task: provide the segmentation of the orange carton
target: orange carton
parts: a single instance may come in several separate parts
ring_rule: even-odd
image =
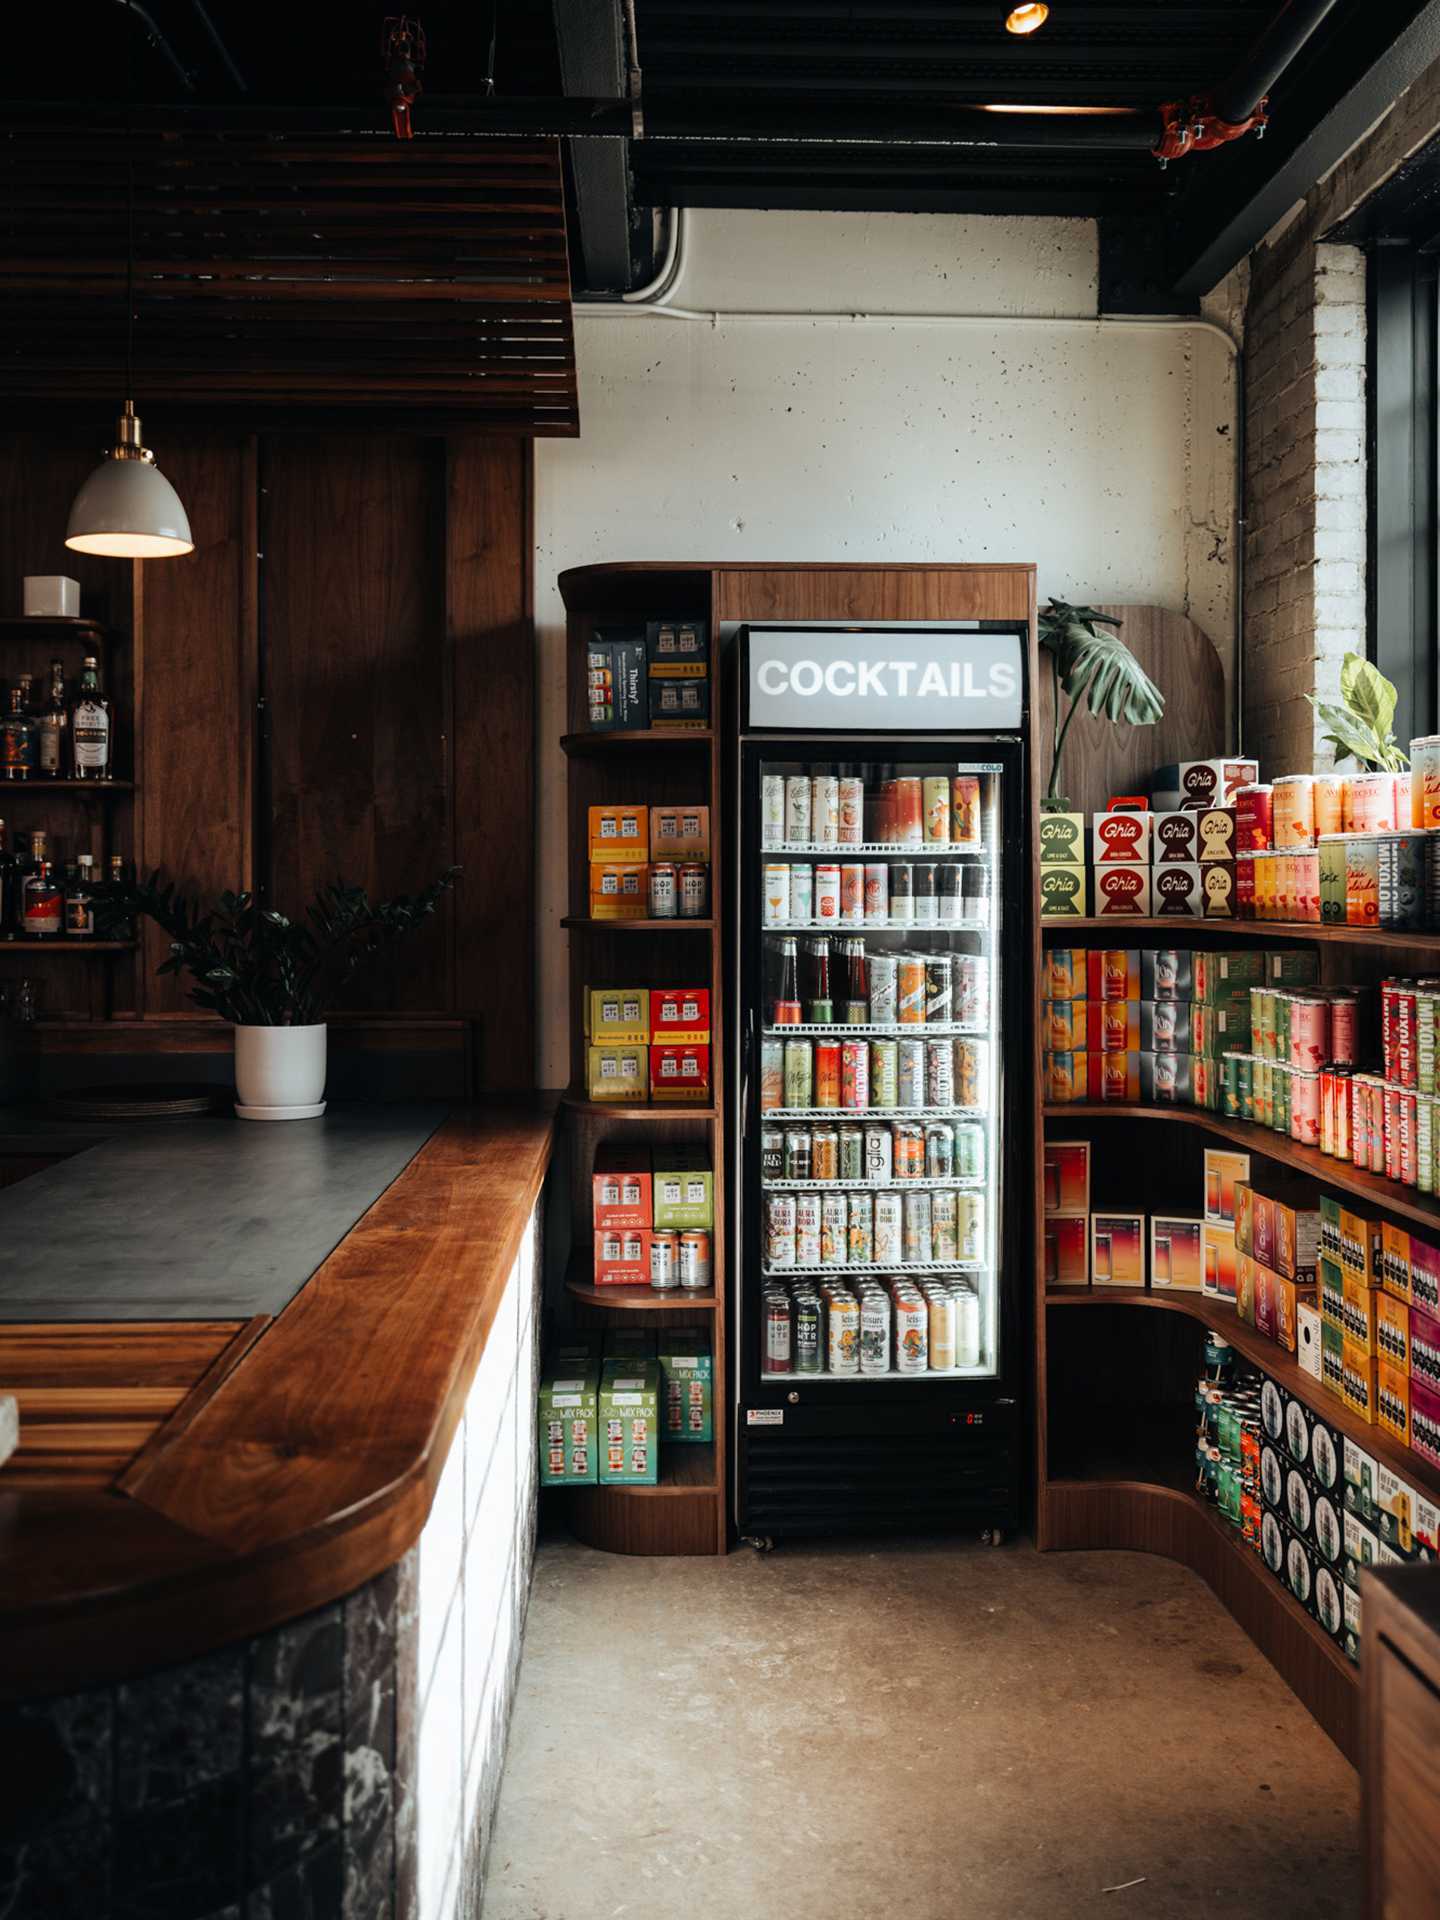
[[[650,1254],[651,1230],[643,1227],[597,1229],[594,1234],[593,1280],[596,1286],[648,1286],[650,1279]]]
[[[1044,1220],[1044,1270],[1046,1287],[1086,1286],[1089,1282],[1088,1215],[1051,1215]]]
[[[1141,959],[1139,949],[1090,949],[1086,954],[1086,979],[1084,998],[1093,1001],[1138,1001],[1143,998]]]
[[[1140,1006],[1136,1000],[1098,1001],[1080,1003],[1086,1008],[1086,1033],[1084,1043],[1087,1051],[1110,1052],[1134,1051],[1140,1049]]]
[[[1204,1265],[1203,1292],[1209,1297],[1234,1301],[1238,1291],[1238,1253],[1233,1232],[1229,1227],[1206,1220],[1202,1240]]]
[[[649,808],[645,806],[593,806],[588,809],[588,848],[591,861],[643,863],[649,861]]]
[[[649,865],[640,863],[591,862],[590,870],[589,916],[593,919],[610,920],[645,919],[649,912]]]
[[[1410,1310],[1407,1304],[1380,1290],[1373,1295],[1375,1310],[1375,1351],[1380,1362],[1406,1375],[1410,1373]]]
[[[1411,1439],[1410,1379],[1406,1371],[1382,1358],[1376,1364],[1375,1424],[1391,1433],[1398,1440],[1408,1446]]]
[[[1242,1322],[1253,1326],[1257,1324],[1257,1290],[1258,1270],[1252,1257],[1244,1251],[1237,1249],[1237,1281],[1236,1310],[1237,1318]]]
[[[1400,1300],[1408,1302],[1412,1296],[1411,1271],[1411,1251],[1412,1237],[1408,1231],[1386,1222],[1380,1226],[1379,1279],[1385,1291]]]
[[[1110,1052],[1090,1050],[1085,1055],[1088,1091],[1085,1097],[1094,1102],[1138,1102],[1140,1094],[1140,1054],[1132,1050]]]
[[[1250,1182],[1250,1154],[1218,1149],[1204,1149],[1204,1218],[1232,1230],[1236,1219],[1236,1188]]]
[[[643,1147],[629,1147],[606,1144],[596,1150],[592,1180],[593,1225],[597,1232],[602,1229],[649,1228],[652,1221],[653,1199],[650,1151]]]
[[[650,1077],[651,1097],[654,1102],[683,1102],[706,1103],[710,1096],[710,1050],[708,1044],[671,1043],[652,1045],[650,1049]]]
[[[1089,1210],[1090,1169],[1090,1142],[1046,1140],[1043,1148],[1044,1214],[1084,1214]]]

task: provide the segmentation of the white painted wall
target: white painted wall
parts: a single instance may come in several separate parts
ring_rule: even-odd
[[[803,310],[829,317],[692,320],[576,310],[581,438],[536,442],[535,601],[540,654],[539,1084],[560,1085],[567,1078],[564,806],[564,614],[554,580],[563,568],[600,560],[679,559],[1037,561],[1041,597],[1159,603],[1192,614],[1230,658],[1233,385],[1226,344],[1200,327],[1130,329],[1097,322],[1097,236],[1092,221],[937,216],[692,212],[684,273],[668,299],[677,308],[770,314]]]

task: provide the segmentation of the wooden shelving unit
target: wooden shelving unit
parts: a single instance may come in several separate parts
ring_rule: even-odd
[[[1129,935],[1163,933],[1171,937],[1165,944],[1184,947],[1192,944],[1196,936],[1220,945],[1248,939],[1262,944],[1279,940],[1341,945],[1363,949],[1440,953],[1440,932],[1327,925],[1319,923],[1205,919],[1175,916],[1167,917],[1064,918],[1042,921],[1042,932],[1046,941],[1068,945],[1067,934],[1106,934],[1106,944],[1117,947],[1131,944]]]
[[[589,1326],[705,1321],[712,1334],[715,1444],[663,1448],[657,1486],[577,1489],[566,1496],[575,1533],[592,1546],[639,1555],[724,1553],[728,1543],[726,1488],[727,1387],[725,1293],[724,1014],[721,927],[724,861],[718,730],[588,732],[586,652],[594,624],[689,616],[712,622],[711,711],[719,696],[713,656],[712,575],[708,568],[610,566],[572,570],[559,578],[567,610],[568,714],[561,745],[567,756],[570,912],[562,921],[570,936],[571,1087],[563,1099],[571,1145],[571,1214],[574,1250],[563,1293],[576,1321]],[[598,1288],[592,1282],[591,1179],[596,1147],[613,1135],[661,1148],[683,1144],[704,1146],[714,1173],[713,1287],[702,1293],[656,1293],[648,1288]],[[586,986],[708,986],[711,998],[711,1095],[705,1103],[593,1102],[586,1097],[582,997]],[[583,910],[588,900],[587,812],[591,805],[688,803],[709,805],[711,829],[711,912],[702,919],[594,920]]]

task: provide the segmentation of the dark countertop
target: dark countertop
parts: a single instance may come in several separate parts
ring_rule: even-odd
[[[70,1152],[70,1157],[0,1192],[0,1322],[241,1319],[280,1312],[418,1152],[447,1116],[444,1105],[335,1107],[314,1121],[255,1123],[229,1118],[71,1126],[40,1124],[22,1134],[17,1115],[0,1112],[0,1151]]]

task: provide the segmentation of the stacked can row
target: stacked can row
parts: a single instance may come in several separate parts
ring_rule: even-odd
[[[760,1104],[762,1112],[830,1110],[858,1112],[915,1109],[976,1109],[986,1104],[988,1041],[976,1038],[822,1039],[796,1038],[762,1040]]]
[[[885,1376],[894,1373],[913,1377],[981,1364],[981,1315],[979,1297],[969,1285],[896,1273],[862,1282],[852,1289],[839,1282],[769,1282],[762,1298],[761,1372],[773,1376]]]
[[[986,1215],[984,1194],[970,1190],[919,1188],[870,1192],[824,1189],[765,1194],[763,1261],[766,1272],[796,1268],[860,1268],[906,1264],[975,1265],[985,1258]]]
[[[828,934],[784,935],[767,940],[767,970],[777,991],[768,997],[769,1021],[773,1027],[834,1024],[905,1027],[931,1025],[988,1025],[990,1013],[990,962],[979,954],[869,952],[859,936],[834,942]]]
[[[971,774],[890,777],[868,786],[855,774],[763,774],[761,807],[762,845],[767,848],[885,844],[945,847],[960,851],[980,851],[983,835],[980,776]]]
[[[981,1181],[986,1175],[986,1138],[984,1126],[972,1121],[935,1120],[928,1122],[869,1122],[864,1125],[763,1127],[761,1135],[761,1175],[766,1186],[778,1181],[886,1185],[893,1181],[946,1180]]]
[[[989,867],[982,863],[961,864],[953,861],[888,862],[883,860],[851,863],[768,862],[764,868],[763,920],[766,925],[892,925],[941,926],[989,920],[991,881]]]

